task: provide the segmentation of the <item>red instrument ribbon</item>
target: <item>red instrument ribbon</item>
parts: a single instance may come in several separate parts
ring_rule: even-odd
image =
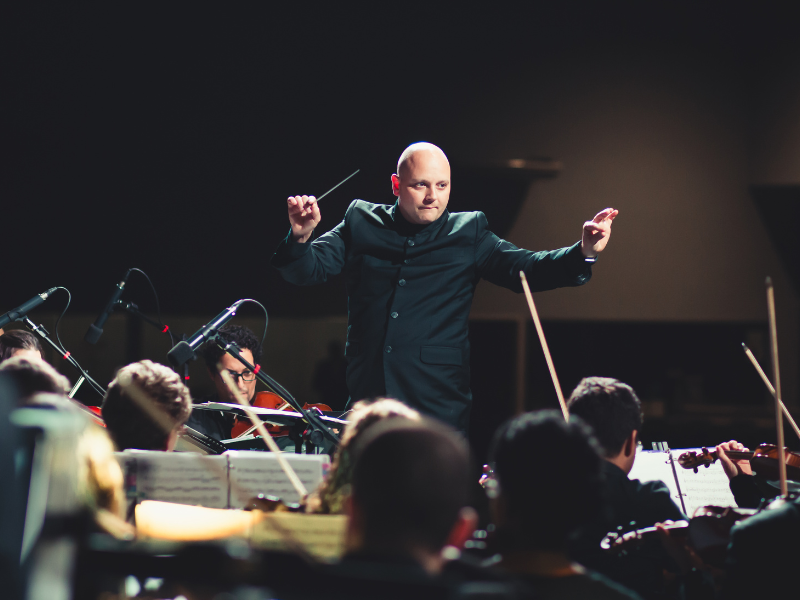
[[[256,374],[261,370],[261,366],[258,364],[256,364],[253,373]]]

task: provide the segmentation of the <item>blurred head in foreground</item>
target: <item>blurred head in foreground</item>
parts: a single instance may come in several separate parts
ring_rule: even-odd
[[[49,364],[39,358],[33,358],[23,355],[18,355],[4,361],[0,366],[0,373],[4,373],[13,383],[16,389],[20,404],[26,403],[27,399],[38,393],[47,393],[65,395],[70,391],[70,384],[68,379],[59,373]],[[6,333],[0,339],[10,334]]]
[[[191,399],[189,391],[176,373],[167,367],[148,360],[144,360],[121,368],[108,388],[102,406],[102,414],[110,435],[118,449],[172,450],[177,439],[177,433],[191,413]]]
[[[498,534],[498,540],[506,551],[529,550],[565,552],[567,541],[585,524],[591,521],[602,508],[602,483],[600,450],[588,427],[572,415],[567,423],[560,412],[550,410],[524,414],[506,423],[496,434],[491,456],[497,488],[496,497],[492,499],[491,507]]]
[[[346,543],[348,553],[354,558],[380,557],[402,561],[413,560],[430,573],[440,572],[443,563],[442,550],[448,545],[460,547],[473,532],[476,520],[475,512],[468,506],[470,483],[469,455],[466,443],[456,432],[442,425],[425,420],[415,422],[399,419],[372,425],[359,442],[353,470],[352,493],[347,502],[349,516]]]
[[[348,415],[348,422],[342,434],[339,447],[328,475],[317,491],[310,496],[307,504],[309,512],[329,514],[341,514],[345,512],[344,501],[349,494],[352,479],[353,451],[355,445],[365,431],[373,424],[389,419],[401,418],[413,421],[419,421],[421,417],[417,411],[397,400],[382,398],[372,400],[363,400],[356,403]]]
[[[43,349],[37,337],[28,331],[14,329],[0,334],[0,363],[14,356],[23,356],[29,358],[37,358],[43,361]]]
[[[577,416],[592,428],[594,435],[602,448],[604,458],[621,468],[626,474],[630,472],[635,461],[637,438],[643,422],[641,403],[633,389],[628,385],[612,378],[598,377],[589,377],[582,380],[572,393],[568,401],[569,414]]]

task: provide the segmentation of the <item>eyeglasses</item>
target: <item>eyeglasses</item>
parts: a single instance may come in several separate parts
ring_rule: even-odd
[[[228,370],[229,375],[231,376],[234,382],[238,384],[239,377],[240,378],[247,383],[255,381],[256,377],[255,373],[251,371],[247,370],[241,373],[238,373],[234,371]]]

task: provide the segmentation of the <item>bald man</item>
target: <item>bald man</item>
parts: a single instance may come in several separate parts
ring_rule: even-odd
[[[450,193],[450,165],[442,149],[427,142],[408,146],[398,161],[397,172],[391,176],[392,190],[398,201],[392,206],[353,200],[339,226],[311,241],[312,234],[322,218],[314,196],[294,196],[287,199],[291,231],[271,259],[286,281],[303,286],[320,283],[341,272],[346,273],[348,294],[347,381],[351,402],[370,397],[389,396],[400,400],[463,431],[467,431],[470,410],[468,316],[477,282],[482,279],[521,293],[520,271],[524,271],[533,292],[583,284],[591,278],[591,265],[609,241],[611,223],[618,211],[608,208],[583,225],[582,240],[569,247],[547,252],[533,252],[519,248],[490,232],[482,212],[450,213],[447,209]]]

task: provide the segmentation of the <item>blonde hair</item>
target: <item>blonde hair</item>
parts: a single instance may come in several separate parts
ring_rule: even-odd
[[[349,413],[348,423],[342,435],[339,448],[327,477],[316,491],[310,495],[307,501],[307,512],[327,514],[342,514],[344,510],[344,501],[350,494],[350,486],[352,479],[353,457],[354,446],[365,430],[373,424],[386,419],[401,418],[413,421],[421,421],[421,414],[396,399],[378,398],[373,400],[364,400],[357,402]]]

